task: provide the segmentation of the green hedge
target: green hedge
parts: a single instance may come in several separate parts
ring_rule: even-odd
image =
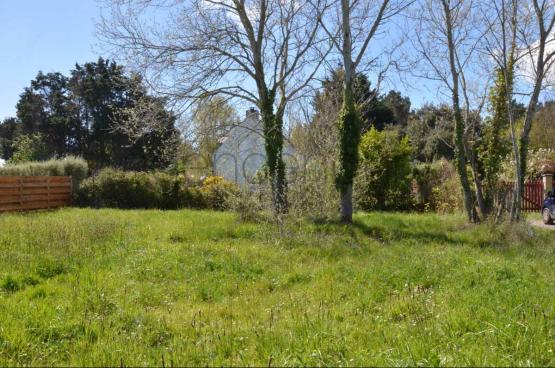
[[[52,159],[45,161],[34,161],[15,164],[8,163],[0,168],[0,176],[71,176],[73,181],[74,188],[77,188],[82,181],[86,178],[88,171],[88,167],[87,163],[84,159],[77,157],[69,156],[62,159]]]
[[[120,208],[128,209],[135,208],[152,208],[167,209],[190,208],[201,208],[224,209],[229,196],[234,195],[236,188],[234,184],[217,177],[209,177],[203,182],[182,176],[175,176],[160,172],[131,172],[112,169],[104,169],[98,174],[83,181],[76,194],[76,203],[82,206]]]

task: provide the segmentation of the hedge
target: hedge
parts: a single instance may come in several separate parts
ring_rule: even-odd
[[[219,177],[209,177],[203,181],[196,180],[182,175],[176,176],[161,172],[133,172],[110,169],[103,169],[98,174],[83,181],[76,194],[76,203],[82,206],[120,208],[126,209],[137,208],[155,208],[164,209],[197,208],[225,209],[229,197],[239,191],[235,185]]]

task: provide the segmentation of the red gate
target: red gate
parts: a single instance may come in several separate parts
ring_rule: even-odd
[[[521,205],[522,210],[530,212],[540,211],[542,206],[543,200],[543,184],[542,180],[532,180],[525,182],[524,191],[522,200]]]

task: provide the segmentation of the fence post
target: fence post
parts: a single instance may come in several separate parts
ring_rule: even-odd
[[[547,196],[548,192],[553,190],[553,174],[551,173],[542,173],[543,189],[543,198],[545,198]]]

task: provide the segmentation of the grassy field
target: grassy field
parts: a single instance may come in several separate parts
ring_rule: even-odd
[[[45,213],[0,215],[0,365],[392,365],[555,365],[555,241],[551,232],[520,226],[468,226],[460,216],[373,213],[357,215],[353,229],[336,224],[290,223],[281,227],[238,222],[233,214],[189,211],[130,211],[70,209]]]

